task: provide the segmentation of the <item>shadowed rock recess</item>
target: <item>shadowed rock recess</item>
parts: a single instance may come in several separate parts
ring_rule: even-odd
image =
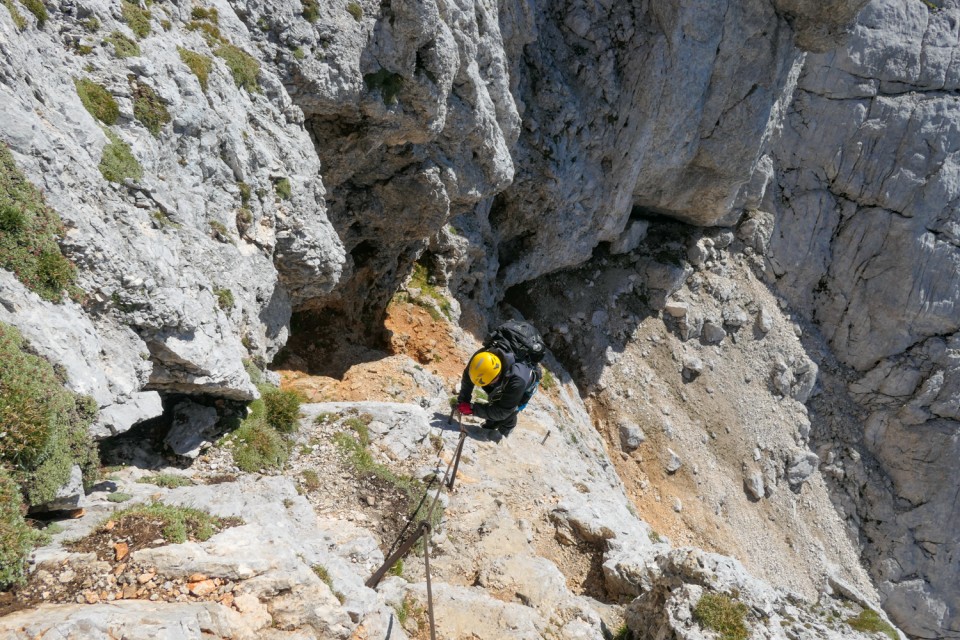
[[[533,639],[876,638],[960,638],[960,185],[960,0],[575,0],[499,3],[486,0],[172,0],[165,2],[3,0],[0,20],[0,248],[0,323],[18,338],[5,347],[72,394],[54,394],[9,367],[0,369],[0,487],[14,498],[4,505],[0,635],[13,638],[428,638],[424,560],[410,555],[375,591],[363,583],[383,561],[424,479],[447,466],[459,434],[446,418],[463,361],[498,320],[522,314],[545,334],[549,374],[510,438],[498,445],[471,423],[457,481],[430,539],[435,617],[440,638]],[[136,541],[118,509],[155,503],[203,510],[220,519],[202,534],[196,515],[180,537],[153,522]],[[288,410],[275,384],[301,392],[306,402],[278,433],[257,431]],[[32,471],[70,480],[42,505],[23,480]],[[100,441],[104,468],[92,479],[91,441]],[[62,431],[82,417],[89,439]],[[35,404],[44,395],[59,397],[55,409]]]

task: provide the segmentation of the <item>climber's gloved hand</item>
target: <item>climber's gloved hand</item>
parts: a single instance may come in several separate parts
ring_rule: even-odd
[[[458,412],[463,415],[473,415],[473,409],[471,404],[467,402],[460,402],[457,406]]]

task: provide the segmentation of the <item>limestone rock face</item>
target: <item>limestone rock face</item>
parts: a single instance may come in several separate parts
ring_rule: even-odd
[[[132,34],[113,5],[93,0],[54,11],[43,31],[32,23],[18,31],[8,11],[0,15],[2,141],[10,147],[19,168],[39,187],[67,225],[64,252],[79,266],[79,283],[89,299],[85,310],[99,325],[88,340],[111,342],[116,334],[138,345],[134,350],[147,354],[153,368],[112,359],[113,378],[127,378],[122,388],[98,390],[98,402],[105,407],[127,402],[140,389],[211,394],[250,400],[257,394],[240,361],[246,357],[270,358],[285,342],[291,307],[332,288],[340,274],[344,251],[325,214],[318,159],[299,113],[268,66],[260,65],[256,88],[239,89],[222,59],[213,53],[228,43],[257,55],[246,28],[227,5],[218,17],[219,40],[205,41],[198,30],[188,28],[192,4],[171,4],[155,14],[151,33],[138,42],[136,55],[120,58],[108,40],[90,34],[84,24],[95,18],[102,33]],[[113,140],[115,145],[128,145],[143,173],[110,183],[98,169],[105,146]],[[81,104],[74,78],[100,84],[116,101],[119,116],[101,124]],[[153,109],[165,108],[169,123],[156,126],[156,136],[142,123],[144,85],[154,94]],[[204,87],[183,60],[181,50],[207,57],[210,67]],[[145,408],[137,414],[115,419],[105,431],[118,431],[153,410]],[[87,55],[77,55],[63,41],[91,49]],[[27,324],[27,315],[15,314],[14,325]],[[160,17],[168,22],[170,30],[161,28]],[[95,366],[100,378],[106,366]]]
[[[957,381],[960,377],[957,355],[960,309],[960,222],[954,202],[960,192],[958,108],[954,95],[960,81],[953,59],[958,49],[957,22],[960,10],[953,1],[935,12],[922,3],[872,0],[861,13],[846,45],[807,58],[778,143],[774,147],[776,183],[763,206],[777,215],[769,247],[769,269],[781,291],[807,316],[815,318],[838,360],[856,372],[837,378],[836,393],[850,394],[860,407],[852,415],[823,406],[823,418],[841,441],[860,442],[882,467],[883,475],[869,474],[870,462],[842,453],[833,473],[845,483],[846,507],[865,523],[874,574],[887,598],[885,607],[907,632],[918,637],[960,637],[956,582],[959,541],[954,493],[958,482],[957,467],[946,463],[958,455]],[[846,434],[849,416],[865,426],[863,436]]]

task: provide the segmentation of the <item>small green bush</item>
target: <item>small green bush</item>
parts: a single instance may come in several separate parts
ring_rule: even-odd
[[[193,7],[191,11],[191,19],[199,21],[207,21],[217,25],[220,19],[216,8]]]
[[[369,91],[379,90],[384,104],[392,105],[397,103],[399,94],[403,85],[403,77],[396,73],[390,72],[382,68],[374,74],[365,74],[363,77],[365,85]]]
[[[116,56],[120,58],[136,57],[141,55],[140,47],[137,43],[118,31],[115,31],[105,38],[105,41],[113,45]]]
[[[315,491],[322,487],[318,473],[310,468],[302,472],[303,484],[304,488],[310,491]]]
[[[288,458],[290,451],[290,444],[283,436],[260,420],[248,418],[232,436],[234,443],[233,458],[236,465],[243,471],[252,473],[267,468],[281,468]]]
[[[298,47],[293,51],[293,55],[295,59],[299,60],[303,60],[305,56],[305,54],[302,48]]]
[[[214,290],[214,294],[217,299],[219,308],[225,311],[229,311],[234,305],[235,300],[232,292],[230,289],[216,288]]]
[[[138,38],[141,39],[149,35],[151,31],[150,21],[152,16],[150,11],[142,8],[135,4],[126,0],[121,0],[121,14],[123,19]]]
[[[849,618],[846,621],[849,626],[856,630],[866,633],[882,633],[887,636],[892,640],[898,640],[899,636],[894,628],[883,620],[877,612],[870,609],[864,609],[858,616]]]
[[[238,188],[240,192],[241,202],[244,206],[248,205],[252,195],[252,191],[250,186],[243,181],[237,183]]]
[[[156,475],[144,477],[137,480],[138,483],[148,484],[152,484],[157,486],[171,489],[186,486],[191,486],[194,484],[192,480],[183,476],[172,474],[156,474]]]
[[[108,125],[112,125],[116,123],[119,117],[119,108],[118,104],[112,95],[104,86],[85,78],[74,80],[77,93],[84,107],[95,118]]]
[[[131,494],[122,492],[115,492],[107,495],[107,501],[115,503],[122,503],[128,501],[133,497]]]
[[[303,398],[300,393],[293,391],[286,391],[266,386],[262,391],[262,397],[265,407],[265,420],[270,426],[280,433],[291,433],[297,430],[300,413],[300,408]]]
[[[212,68],[212,59],[205,55],[180,47],[177,48],[181,59],[190,69],[198,79],[202,89],[206,91],[208,87],[208,80],[209,74]]]
[[[74,464],[80,464],[86,486],[92,485],[97,473],[97,451],[86,430],[96,413],[96,404],[67,390],[51,364],[41,357],[31,353],[16,327],[0,323],[0,429],[5,435],[0,440],[0,464],[12,472],[14,480],[21,486],[28,505],[40,505],[53,500],[58,489],[68,480]]]
[[[260,70],[259,62],[247,53],[234,45],[227,43],[214,50],[217,56],[224,60],[231,72],[237,87],[245,89],[251,93],[259,93],[260,89],[257,80]]]
[[[425,295],[432,299],[440,309],[445,317],[449,320],[452,316],[452,306],[449,300],[441,294],[437,287],[429,283],[429,277],[427,268],[420,263],[415,263],[411,274],[410,285],[415,288],[420,290],[421,295]],[[426,309],[433,319],[439,321],[443,318],[438,314],[432,305],[424,302],[416,298],[411,298],[411,302],[419,305]]]
[[[37,18],[38,27],[43,27],[48,18],[48,13],[45,6],[41,0],[22,0],[23,5]]]
[[[357,22],[361,22],[363,15],[363,10],[361,6],[356,2],[351,1],[347,5],[346,9],[353,17]]]
[[[543,377],[540,384],[544,391],[548,391],[555,387],[557,383],[556,379],[550,370],[543,366]]]
[[[132,507],[112,514],[109,519],[118,522],[127,517],[139,517],[158,520],[162,523],[162,534],[165,540],[170,543],[179,544],[188,540],[205,541],[220,529],[230,526],[229,520],[219,518],[197,509],[185,507],[167,505],[159,502],[155,502],[148,505]]]
[[[693,614],[695,621],[703,627],[719,632],[720,640],[747,640],[749,633],[745,623],[745,618],[747,611],[746,605],[724,594],[710,593],[705,593],[698,602],[694,609]]]
[[[316,22],[319,17],[319,6],[317,0],[301,0],[302,10],[302,16],[307,20],[312,23]]]
[[[27,26],[27,22],[23,15],[21,14],[12,0],[3,0],[4,5],[10,14],[15,26],[18,30],[22,30]]]
[[[22,583],[24,578],[27,558],[35,543],[39,538],[39,534],[26,524],[21,513],[23,503],[20,491],[16,483],[2,467],[0,467],[0,590]]]
[[[163,126],[171,121],[171,117],[167,108],[154,89],[148,85],[131,78],[130,84],[132,91],[134,117],[146,127],[154,137],[158,137]]]
[[[72,264],[63,256],[56,240],[64,231],[59,215],[45,203],[43,196],[26,178],[16,165],[8,147],[0,142],[0,268],[12,271],[24,285],[47,301],[61,301],[64,289],[73,294],[80,294],[74,285],[75,270]]]
[[[207,21],[201,21],[193,20],[186,24],[187,31],[199,31],[208,45],[212,47],[222,44],[228,43],[228,41],[222,34],[217,25]]]
[[[110,182],[121,183],[128,178],[136,180],[141,178],[143,174],[142,167],[133,155],[129,146],[110,130],[104,131],[111,142],[104,147],[99,168],[104,178]]]
[[[283,177],[276,180],[274,184],[277,196],[283,200],[289,200],[292,193],[291,184],[288,178]]]
[[[88,32],[93,33],[99,31],[101,24],[98,18],[92,16],[81,23]]]

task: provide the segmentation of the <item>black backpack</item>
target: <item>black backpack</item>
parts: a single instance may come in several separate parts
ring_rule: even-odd
[[[483,344],[485,348],[496,348],[513,354],[517,361],[530,365],[532,369],[539,370],[538,364],[543,360],[545,353],[545,344],[540,334],[533,326],[526,322],[513,320],[508,320],[493,331]]]

